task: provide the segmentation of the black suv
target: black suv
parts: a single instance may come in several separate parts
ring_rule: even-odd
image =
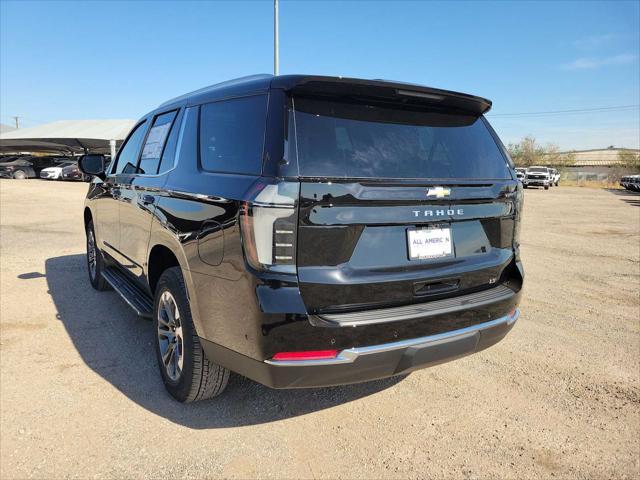
[[[232,370],[275,389],[335,385],[399,375],[479,351],[501,340],[516,322],[523,279],[518,240],[523,195],[510,158],[483,115],[492,105],[487,99],[449,91],[386,81],[295,75],[259,75],[222,83],[170,100],[141,119],[124,142],[107,172],[100,155],[85,155],[80,162],[83,172],[97,176],[90,185],[84,215],[87,237],[87,260],[91,284],[99,291],[112,286],[140,316],[152,317],[158,364],[167,390],[179,401],[192,401],[220,394]]]

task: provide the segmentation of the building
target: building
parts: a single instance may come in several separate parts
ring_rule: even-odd
[[[572,163],[567,164],[563,170],[563,177],[570,180],[611,181],[615,181],[622,175],[629,173],[637,173],[629,170],[629,167],[624,165],[620,158],[621,154],[628,153],[640,156],[640,150],[636,149],[632,149],[609,147],[605,149],[595,149],[578,151],[562,152],[563,155],[569,156],[573,159]]]

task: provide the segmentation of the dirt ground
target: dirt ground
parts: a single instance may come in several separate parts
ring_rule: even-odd
[[[151,323],[137,318],[115,293],[92,291],[85,271],[82,204],[87,184],[0,180],[1,265],[0,288],[0,477],[5,478],[139,478],[143,477],[314,478],[552,478],[639,478],[640,470],[640,194],[568,187],[527,191],[522,242],[526,276],[521,320],[504,341],[481,353],[397,379],[343,387],[295,391],[275,391],[236,377],[222,398],[189,405],[178,404],[165,393],[154,361]]]

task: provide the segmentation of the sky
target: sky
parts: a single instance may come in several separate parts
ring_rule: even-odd
[[[555,143],[563,150],[597,148],[611,145],[640,148],[640,2],[506,2],[302,1],[280,1],[280,74],[301,73],[398,80],[479,95],[494,101],[487,117],[505,143],[516,142],[528,134],[541,143]],[[24,127],[57,120],[111,118],[137,119],[169,98],[218,82],[254,73],[273,73],[273,1],[248,2],[182,1],[45,2],[0,0],[0,122],[11,125],[16,114]]]

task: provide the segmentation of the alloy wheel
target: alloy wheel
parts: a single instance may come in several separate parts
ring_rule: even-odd
[[[94,235],[92,229],[89,229],[87,236],[87,261],[91,279],[95,280],[96,276],[97,261],[96,254],[95,240]]]
[[[183,369],[184,358],[182,325],[180,319],[180,313],[173,295],[168,291],[164,291],[159,298],[158,312],[157,337],[159,344],[162,363],[166,373],[169,378],[177,382]]]

